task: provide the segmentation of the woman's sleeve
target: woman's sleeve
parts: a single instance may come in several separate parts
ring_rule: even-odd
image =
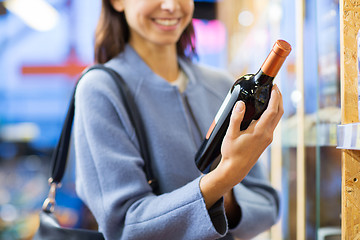
[[[263,166],[259,163],[257,163],[241,183],[235,186],[233,190],[234,192],[235,198],[241,210],[241,219],[238,225],[234,228],[229,230],[233,235],[242,239],[249,239],[269,229],[273,225],[278,221],[280,205],[278,193],[269,183],[265,176]]]
[[[104,233],[106,239],[204,239],[219,238],[225,235],[228,230],[221,199],[211,210],[207,211],[199,186],[200,177],[182,187],[171,192],[155,196],[147,182],[143,169],[144,163],[140,155],[134,131],[117,94],[117,89],[111,78],[105,73],[98,70],[92,70],[80,82],[77,89],[75,104],[74,140],[76,163],[76,190],[79,196],[91,210],[98,223],[100,231]]]

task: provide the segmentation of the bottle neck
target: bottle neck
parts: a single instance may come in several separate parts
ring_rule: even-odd
[[[260,85],[264,85],[268,84],[274,80],[274,77],[266,75],[262,70],[261,67],[258,72],[254,75],[254,79],[255,83]]]
[[[266,59],[261,67],[261,71],[265,73],[268,76],[270,76],[274,78],[277,74],[282,66],[286,58],[277,54],[276,54],[274,50],[272,50]]]

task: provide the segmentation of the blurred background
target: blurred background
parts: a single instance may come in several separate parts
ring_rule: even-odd
[[[233,0],[211,1],[195,1],[194,25],[199,58],[194,60],[230,71],[235,78],[246,73],[256,73],[277,39],[287,40],[293,47],[293,51],[286,61],[275,81],[283,92],[285,113],[272,144],[261,158],[268,170],[269,177],[274,185],[281,193],[282,208],[279,223],[266,233],[260,235],[255,239],[295,239],[297,218],[296,205],[299,198],[305,198],[306,239],[320,239],[327,232],[340,232],[341,188],[340,151],[336,149],[336,127],[340,122],[339,0],[303,0],[305,8],[302,18],[304,51],[304,94],[298,90],[296,75],[296,31],[299,24],[296,20],[296,1],[282,0]],[[51,154],[59,137],[62,125],[75,82],[83,69],[93,63],[93,37],[101,6],[101,0],[0,0],[0,239],[31,239],[38,226],[38,214],[49,189],[47,182]],[[74,165],[70,161],[63,184],[57,195],[57,213],[62,225],[72,227],[94,227],[88,212],[74,192]],[[299,122],[296,116],[298,102],[303,100],[305,109],[305,143],[306,191],[303,197],[296,193],[297,171],[296,167],[298,144],[297,139]],[[331,239],[340,239],[339,234]]]

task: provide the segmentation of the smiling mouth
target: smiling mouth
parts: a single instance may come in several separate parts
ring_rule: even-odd
[[[177,25],[180,20],[181,19],[176,18],[178,19],[154,19],[155,22],[160,25],[165,26],[173,26]]]

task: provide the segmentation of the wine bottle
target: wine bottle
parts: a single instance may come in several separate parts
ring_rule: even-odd
[[[256,74],[247,74],[237,79],[231,88],[217,113],[214,120],[209,129],[203,142],[195,156],[195,162],[199,170],[206,173],[215,168],[221,159],[221,144],[229,124],[231,113],[233,108],[237,101],[242,100],[246,106],[245,114],[239,130],[245,130],[253,120],[258,120],[267,107],[269,102],[274,79],[291,50],[291,45],[283,40],[277,40],[274,45],[270,53]]]

